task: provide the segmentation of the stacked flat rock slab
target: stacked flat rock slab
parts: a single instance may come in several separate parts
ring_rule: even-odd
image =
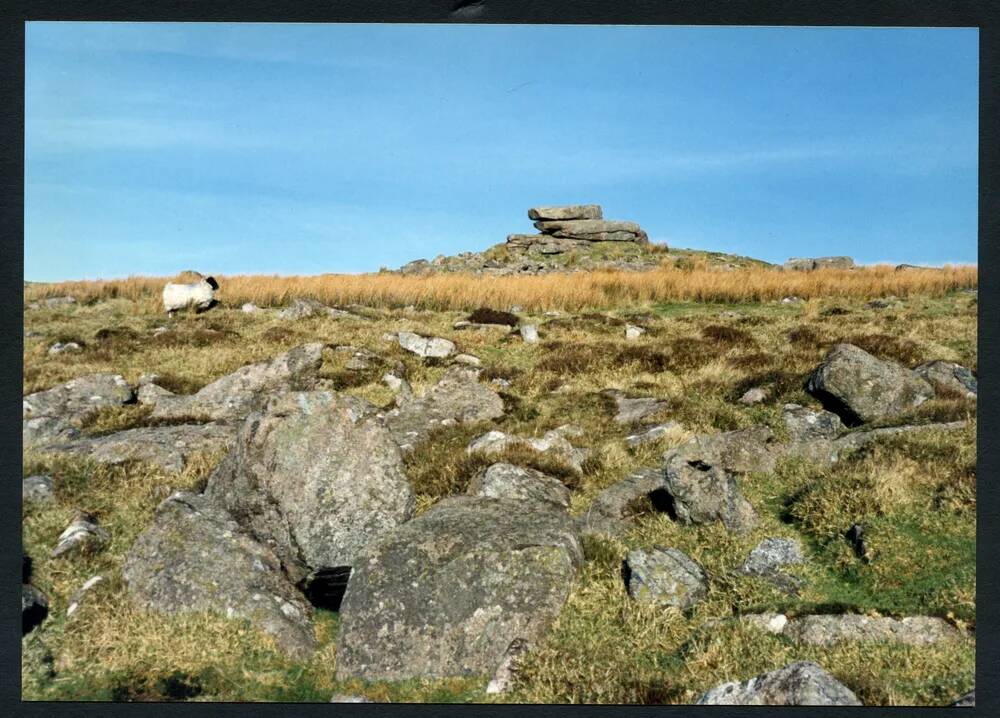
[[[637,223],[627,221],[605,220],[600,205],[569,205],[565,206],[542,206],[529,209],[528,215],[534,222],[534,226],[542,233],[537,235],[515,234],[508,236],[507,243],[512,246],[525,247],[537,246],[542,253],[558,253],[587,243],[606,241],[648,243],[648,236]]]

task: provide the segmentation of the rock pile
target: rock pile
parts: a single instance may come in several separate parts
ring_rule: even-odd
[[[529,209],[528,214],[540,234],[513,234],[508,236],[506,244],[516,247],[528,248],[536,246],[542,254],[558,254],[589,243],[610,241],[648,243],[648,236],[637,223],[625,221],[604,220],[600,205],[571,205],[567,206],[543,206]]]

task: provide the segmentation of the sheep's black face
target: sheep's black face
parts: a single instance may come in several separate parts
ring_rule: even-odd
[[[218,290],[219,286],[216,280],[212,277],[207,277],[205,280],[213,290]]]

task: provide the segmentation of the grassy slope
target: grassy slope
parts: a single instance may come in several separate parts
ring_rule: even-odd
[[[744,678],[799,658],[814,658],[871,704],[944,704],[972,686],[975,640],[922,649],[893,646],[797,647],[783,639],[736,626],[710,627],[708,621],[747,611],[855,610],[896,614],[930,613],[975,626],[975,425],[963,433],[890,441],[824,472],[788,463],[770,476],[749,476],[741,485],[762,516],[761,526],[746,537],[732,537],[716,526],[682,527],[657,514],[643,514],[624,540],[589,540],[584,572],[549,639],[529,656],[516,692],[502,701],[687,702],[718,681]],[[802,379],[833,341],[847,337],[876,353],[911,365],[938,357],[976,367],[976,299],[960,292],[942,296],[912,295],[898,309],[864,310],[862,298],[815,299],[800,305],[652,303],[579,313],[547,327],[538,313],[543,342],[531,346],[494,332],[454,332],[450,325],[464,313],[392,309],[373,311],[374,321],[359,323],[316,318],[293,322],[249,316],[224,306],[205,314],[165,319],[148,303],[116,299],[83,306],[26,311],[26,327],[44,335],[25,339],[25,393],[89,372],[115,370],[133,382],[144,372],[166,374],[173,387],[188,392],[236,368],[311,340],[354,344],[401,362],[417,390],[435,381],[444,369],[423,364],[380,338],[383,332],[405,328],[449,337],[484,361],[487,376],[508,378],[512,383],[504,392],[510,410],[499,429],[533,435],[568,421],[581,425],[595,454],[574,490],[573,511],[581,511],[598,492],[688,436],[682,432],[634,452],[622,446],[628,430],[609,421],[608,406],[593,393],[610,386],[668,399],[670,415],[690,432],[726,430],[763,422],[776,425],[784,402],[814,403],[801,390]],[[164,617],[131,609],[117,573],[124,555],[155,507],[172,489],[201,486],[215,458],[205,456],[176,477],[138,466],[111,470],[26,456],[25,473],[53,472],[60,505],[24,513],[24,545],[36,564],[35,583],[51,597],[51,618],[24,641],[24,696],[33,699],[327,700],[334,691],[364,693],[379,701],[486,701],[484,678],[385,685],[334,683],[336,615],[321,614],[317,628],[323,647],[308,664],[290,662],[275,651],[268,638],[239,622],[208,616]],[[677,546],[703,564],[713,580],[709,599],[689,615],[635,606],[626,596],[618,570],[628,547]],[[476,463],[454,457],[480,426],[446,430],[407,461],[424,510],[443,494],[462,491]],[[757,541],[768,535],[798,536],[807,547],[806,588],[796,600],[734,571]],[[78,559],[49,559],[48,552],[76,508],[96,511],[115,539],[105,552]],[[359,373],[343,369],[347,354],[329,351],[322,372],[332,385],[383,405],[391,399],[376,370]],[[103,432],[140,424],[148,419],[140,407],[104,412],[89,422],[87,431]],[[914,420],[975,416],[974,403],[939,399],[920,409]],[[854,521],[864,521],[875,560],[859,563],[839,534]],[[70,621],[64,615],[70,595],[95,572],[109,578]],[[752,385],[770,385],[775,395],[761,407],[745,408],[734,400]],[[83,353],[48,357],[44,350],[56,339],[82,341]],[[621,341],[623,318],[646,323],[648,334],[632,344]],[[156,326],[172,327],[167,338],[149,339]]]

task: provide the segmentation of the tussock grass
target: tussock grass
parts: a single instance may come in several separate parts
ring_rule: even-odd
[[[516,304],[534,310],[616,306],[650,302],[684,301],[699,302],[771,302],[792,294],[807,299],[821,297],[868,298],[891,295],[905,297],[915,294],[939,296],[951,290],[977,287],[977,267],[959,266],[898,272],[888,264],[847,270],[822,270],[811,272],[787,272],[774,268],[747,268],[739,271],[739,281],[734,281],[734,274],[702,266],[686,270],[666,266],[646,272],[593,271],[588,273],[493,277],[459,274],[404,276],[391,273],[276,277],[246,275],[218,276],[220,300],[234,307],[250,301],[260,306],[280,306],[297,297],[308,297],[335,305],[358,304],[380,307],[416,306],[433,309],[473,309],[477,307],[506,307]],[[156,304],[166,278],[135,276],[118,280],[78,281],[26,286],[25,302],[69,293],[86,303],[107,299],[122,298]]]

